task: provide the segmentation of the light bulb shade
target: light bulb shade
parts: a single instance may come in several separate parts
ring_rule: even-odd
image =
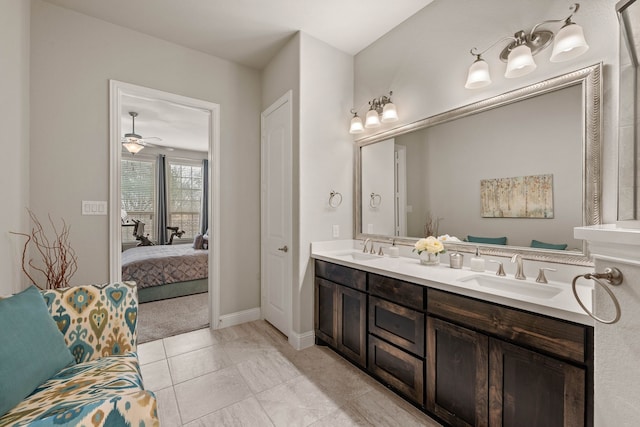
[[[380,126],[380,121],[378,113],[375,109],[370,109],[366,115],[364,128],[376,128]]]
[[[551,62],[563,62],[577,57],[586,52],[589,48],[584,37],[583,28],[574,23],[569,23],[560,29],[556,36],[555,35],[553,50],[550,59]]]
[[[505,75],[506,78],[515,78],[523,76],[533,71],[537,66],[534,61],[531,50],[527,45],[521,44],[513,49],[508,55],[507,64]]]
[[[389,123],[394,122],[399,120],[396,107],[393,103],[389,102],[384,105],[382,115],[381,122],[385,123]]]
[[[126,148],[128,152],[132,154],[136,154],[142,150],[145,147],[137,142],[129,141],[128,142],[124,142],[122,145]]]
[[[488,63],[482,59],[478,58],[470,67],[468,71],[467,82],[466,80],[465,88],[470,89],[474,89],[484,87],[491,84],[491,80]]]
[[[364,129],[362,121],[360,117],[356,115],[351,119],[351,121],[349,133],[352,134],[356,134],[364,132]]]

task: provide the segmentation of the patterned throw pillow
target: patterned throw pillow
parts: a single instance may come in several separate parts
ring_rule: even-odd
[[[68,365],[73,364],[74,360],[53,320],[48,312],[42,296],[35,286],[31,286],[22,292],[0,301],[0,417],[20,402],[39,386]]]

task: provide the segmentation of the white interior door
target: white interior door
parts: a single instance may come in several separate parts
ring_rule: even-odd
[[[263,318],[273,325],[288,337],[290,329],[292,272],[292,207],[292,141],[291,90],[262,113],[261,146],[261,305]]]

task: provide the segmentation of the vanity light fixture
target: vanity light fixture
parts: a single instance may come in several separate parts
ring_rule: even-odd
[[[356,109],[351,109],[351,113],[354,115],[351,121],[349,133],[355,134],[364,132],[364,129],[377,128],[383,123],[390,123],[399,120],[396,107],[391,101],[392,91],[390,91],[388,96],[384,95],[373,99],[368,103],[370,107],[365,117],[365,121],[364,126],[361,118],[358,115]]]
[[[570,20],[579,9],[579,3],[575,3],[570,8],[571,14],[566,18],[558,20],[546,20],[535,25],[530,32],[518,31],[512,36],[502,37],[480,53],[475,47],[469,51],[476,59],[469,69],[465,88],[470,89],[485,87],[491,83],[488,63],[482,58],[483,54],[499,43],[508,40],[512,40],[500,53],[500,59],[507,64],[505,78],[514,78],[523,76],[535,70],[536,66],[533,56],[543,50],[554,42],[553,50],[550,58],[550,62],[562,62],[578,57],[589,49],[584,37],[583,29]],[[541,25],[564,22],[557,34],[547,30],[537,30]]]

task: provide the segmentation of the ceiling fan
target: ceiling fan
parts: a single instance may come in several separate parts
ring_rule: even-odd
[[[136,112],[129,112],[129,114],[132,118],[132,131],[125,134],[122,140],[123,147],[127,149],[127,151],[134,155],[140,151],[147,146],[154,146],[147,141],[154,140],[161,141],[162,139],[158,137],[150,137],[144,138],[140,135],[135,133],[135,119],[139,114]]]

